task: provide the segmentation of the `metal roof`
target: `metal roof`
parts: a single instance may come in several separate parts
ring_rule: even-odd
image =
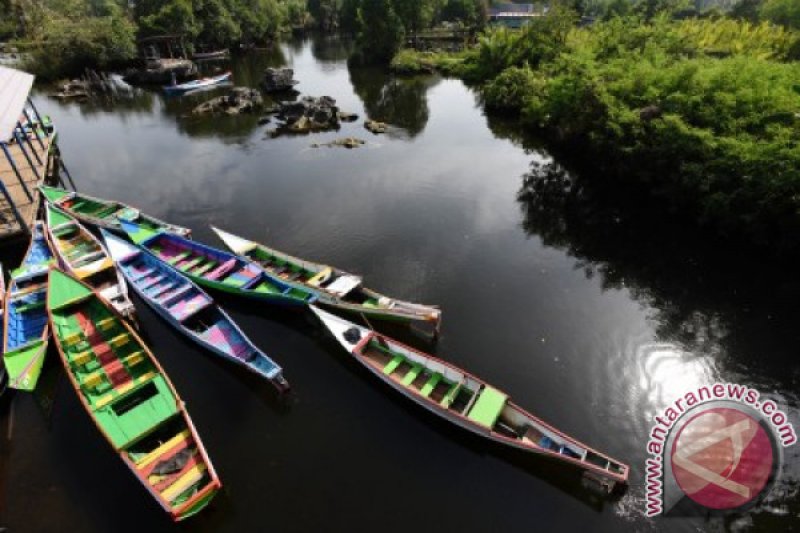
[[[21,115],[33,84],[34,76],[18,70],[0,66],[0,142],[5,142],[11,138],[15,127]]]

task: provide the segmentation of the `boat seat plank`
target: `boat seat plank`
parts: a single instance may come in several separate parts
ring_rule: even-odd
[[[479,424],[488,428],[492,428],[505,405],[507,400],[507,395],[487,385],[480,393],[478,398],[467,415],[469,419]]]
[[[425,383],[420,392],[424,397],[428,397],[434,389],[441,379],[443,379],[443,375],[437,372],[433,374],[429,380]]]
[[[387,363],[383,370],[384,375],[389,375],[393,373],[405,359],[404,355],[398,354]]]
[[[191,435],[187,428],[162,444],[154,450],[145,455],[135,462],[136,468],[143,469],[151,463],[159,459],[169,450],[179,444],[189,439]]]
[[[170,258],[166,259],[166,261],[170,264],[174,266],[181,261],[188,257],[191,253],[190,251],[184,251]]]
[[[210,260],[205,263],[200,265],[193,270],[191,274],[196,276],[200,276],[211,270],[218,265],[217,261]]]
[[[424,367],[420,363],[415,363],[411,368],[406,374],[403,379],[401,383],[405,386],[410,386],[417,377]]]
[[[204,276],[205,279],[213,281],[217,280],[226,274],[236,266],[237,262],[236,258],[231,258],[222,264],[214,270]]]
[[[459,382],[454,382],[442,399],[440,403],[441,406],[447,408],[452,404],[461,388],[462,384]]]

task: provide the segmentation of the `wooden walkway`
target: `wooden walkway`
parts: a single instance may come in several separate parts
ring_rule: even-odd
[[[24,148],[33,165],[29,163],[20,146],[16,143],[6,145],[19,173],[23,178],[21,182],[5,155],[0,152],[0,180],[14,203],[13,207],[9,204],[4,194],[0,193],[0,239],[6,239],[17,236],[27,234],[35,221],[39,210],[41,199],[37,186],[42,183],[50,170],[49,165],[51,153],[50,146],[53,137],[42,137],[43,148],[35,137],[31,134],[31,145],[25,144]],[[14,212],[15,207],[21,216],[24,225],[19,224]],[[41,160],[41,165],[32,151],[33,149]]]

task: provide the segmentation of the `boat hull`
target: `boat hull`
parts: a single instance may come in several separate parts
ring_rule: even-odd
[[[162,508],[176,521],[187,518],[206,506],[221,487],[219,479],[180,397],[166,374],[142,340],[112,307],[86,285],[57,269],[50,273],[47,307],[55,344],[64,369],[79,400],[99,431],[123,462]],[[111,368],[124,369],[132,380],[121,385],[111,378],[112,389],[99,392],[94,388],[84,371],[83,352],[77,352],[74,337],[82,337],[77,343],[88,343],[88,353],[93,353],[101,365],[99,370],[111,377]],[[98,352],[99,345],[120,347],[115,338],[110,340],[100,329],[107,332],[108,323],[114,331],[123,333],[136,350],[124,358],[115,350]],[[174,461],[184,449],[191,453],[181,466],[167,467],[167,471],[155,472],[166,461]],[[151,444],[152,448],[140,448],[141,444],[162,431],[175,436],[163,442],[159,439]],[[132,364],[146,364],[135,378]],[[196,468],[203,473],[200,477],[192,477]],[[53,275],[57,278],[58,290],[54,289]],[[136,355],[140,363],[128,363]],[[115,358],[104,360],[108,353],[113,353]],[[86,330],[87,324],[91,324],[91,332]],[[104,337],[96,344],[96,337]],[[81,325],[81,320],[90,320]]]
[[[258,265],[227,252],[175,235],[159,232],[144,231],[134,224],[124,222],[122,225],[129,237],[145,251],[168,267],[173,268],[199,285],[230,294],[282,306],[300,308],[317,300],[313,294],[276,280],[267,275]],[[249,287],[233,286],[224,282],[210,279],[205,275],[193,274],[190,268],[183,268],[182,264],[191,264],[191,259],[212,260],[221,265],[231,262],[238,262],[236,267],[226,270],[226,276],[235,271],[247,271],[254,276],[245,284]],[[179,260],[173,265],[168,261],[178,259],[174,256],[165,255],[165,248],[176,254],[185,252],[185,263]],[[266,292],[252,289],[263,284],[268,285],[274,289]]]
[[[283,378],[281,367],[254,345],[224,311],[213,299],[194,284],[182,273],[159,260],[139,247],[135,247],[105,232],[104,237],[113,259],[135,292],[160,316],[168,323],[193,342],[217,355],[269,380],[281,393],[289,389],[288,382]],[[189,320],[196,312],[210,313],[220,328],[227,331],[229,348],[236,344],[246,348],[248,355],[253,355],[252,362],[235,356],[184,325],[183,320]],[[159,303],[146,291],[159,288],[162,284],[172,286],[172,290],[183,290],[183,295],[170,305],[179,307],[189,302],[194,306],[187,312],[178,312],[178,319],[166,306]],[[161,281],[153,285],[149,285],[151,277],[164,276]],[[147,274],[135,277],[136,270],[147,271]]]
[[[105,229],[120,233],[123,233],[117,215],[126,213],[134,216],[134,220],[154,228],[159,228],[188,238],[191,234],[190,229],[168,223],[155,217],[146,214],[124,203],[106,200],[54,187],[42,186],[40,188],[46,196],[50,202],[80,221]],[[79,201],[90,202],[100,206],[104,205],[108,208],[116,208],[115,212],[104,218],[96,217],[70,207]]]

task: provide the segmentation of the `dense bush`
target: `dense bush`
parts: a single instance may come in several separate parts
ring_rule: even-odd
[[[568,13],[555,13],[519,32],[497,30],[484,33],[476,47],[461,55],[455,72],[478,84],[487,107],[518,113],[524,124],[562,145],[576,147],[618,184],[643,184],[672,207],[695,213],[695,217],[724,231],[735,232],[781,248],[795,248],[800,221],[800,63],[791,61],[798,48],[797,32],[766,22],[712,18],[677,20],[659,14],[646,23],[638,16],[612,19],[583,28],[574,27]],[[420,55],[409,55],[403,61],[411,65]],[[432,64],[445,63],[437,55]]]
[[[76,73],[87,67],[94,68],[103,68],[124,62],[135,56],[135,27],[125,14],[121,5],[111,0],[63,0],[56,2],[44,2],[30,5],[25,14],[28,31],[26,35],[26,50],[30,55],[30,61],[26,67],[45,79],[52,79],[63,75]]]

